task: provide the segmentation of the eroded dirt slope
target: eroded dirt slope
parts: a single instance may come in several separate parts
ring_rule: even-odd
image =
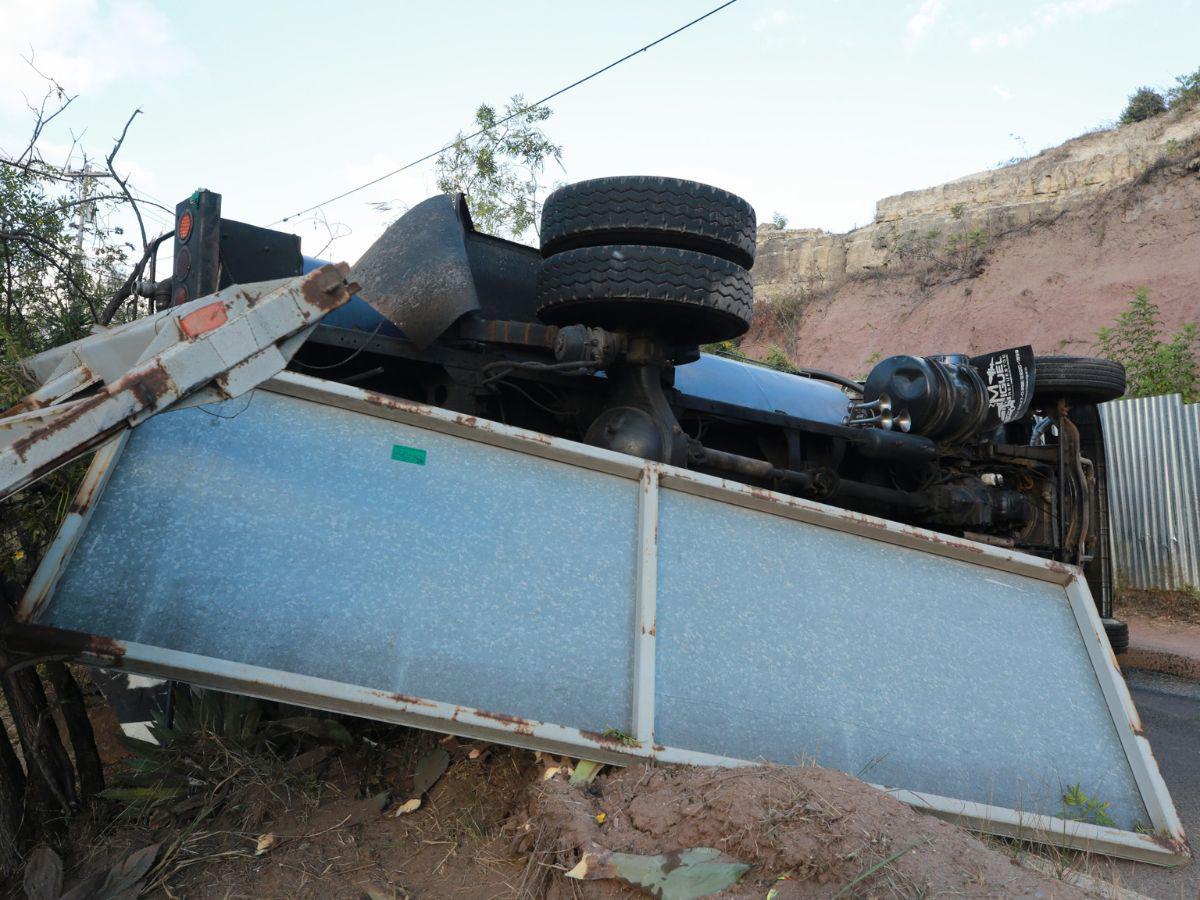
[[[876,359],[896,353],[980,352],[1028,343],[1038,352],[1086,354],[1094,350],[1098,328],[1112,323],[1138,286],[1147,286],[1169,329],[1200,319],[1200,156],[1176,161],[1053,220],[988,240],[979,274],[972,278],[953,271],[921,271],[860,277],[806,302],[794,320],[781,325],[762,314],[741,348],[755,357],[777,346],[798,363],[862,376]]]

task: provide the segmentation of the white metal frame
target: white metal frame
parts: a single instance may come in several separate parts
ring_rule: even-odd
[[[45,352],[23,361],[25,369],[43,385],[10,410],[0,410],[0,500],[126,429],[175,404],[211,402],[236,397],[284,369],[313,326],[329,311],[348,301],[355,287],[346,283],[347,264],[323,266],[306,276],[228,287],[219,292]]]
[[[1182,828],[1081,572],[1073,567],[999,547],[985,545],[606,450],[285,371],[263,385],[263,389],[638,481],[638,567],[636,579],[633,728],[634,744],[577,729],[517,718],[341,683],[133,643],[118,643],[121,666],[137,671],[259,697],[616,764],[650,760],[668,763],[734,766],[754,763],[655,744],[653,735],[656,632],[657,535],[659,492],[667,488],[888,543],[1029,577],[1063,586],[1154,831],[1142,834],[887,786],[878,787],[904,802],[983,832],[1011,836],[1165,865],[1175,865],[1191,857]],[[32,623],[56,586],[124,444],[115,442],[98,453],[76,503],[33,580],[18,613],[18,622]],[[113,657],[99,653],[85,661],[111,665]]]

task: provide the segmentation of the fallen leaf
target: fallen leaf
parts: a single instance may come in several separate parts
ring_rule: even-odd
[[[397,817],[411,813],[419,809],[422,804],[421,798],[417,797],[408,800],[402,804],[392,813],[392,817]]]
[[[153,865],[162,844],[156,843],[133,852],[119,863],[109,869],[87,877],[68,892],[62,895],[61,900],[135,900],[144,888],[143,882]]]
[[[57,900],[62,892],[63,876],[63,867],[61,859],[54,850],[44,845],[39,845],[32,850],[27,857],[23,885],[26,897],[30,900]]]
[[[413,792],[415,796],[420,797],[427,793],[442,776],[446,771],[450,762],[450,755],[444,748],[437,748],[424,755],[418,763],[413,778]]]
[[[543,781],[549,780],[555,776],[561,771],[560,767],[552,766],[545,769],[542,776]]]
[[[272,833],[266,833],[258,837],[256,844],[255,855],[260,856],[266,853],[276,844],[277,840],[276,835]]]
[[[725,856],[716,849],[702,847],[653,856],[617,853],[600,848],[585,853],[576,866],[566,873],[567,877],[580,880],[615,879],[666,900],[693,900],[724,889],[737,882],[750,866]]]

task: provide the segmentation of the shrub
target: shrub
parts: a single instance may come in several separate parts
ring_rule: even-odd
[[[1176,77],[1176,86],[1171,88],[1167,92],[1166,100],[1171,109],[1190,106],[1200,101],[1200,69],[1196,69],[1193,73]]]
[[[771,222],[774,226],[780,229],[786,229],[789,221],[788,217],[782,213],[777,211],[772,214]]]
[[[1200,362],[1195,353],[1200,344],[1200,333],[1194,324],[1187,324],[1171,337],[1163,335],[1158,306],[1149,300],[1148,288],[1142,287],[1137,289],[1128,309],[1120,313],[1114,326],[1101,328],[1098,336],[1101,355],[1122,363],[1126,368],[1128,384],[1127,396],[1140,397],[1177,393],[1188,403],[1200,400]]]
[[[762,360],[763,364],[774,369],[792,374],[796,374],[798,371],[786,354],[780,347],[772,347]]]
[[[1130,96],[1126,107],[1120,118],[1121,125],[1142,121],[1165,112],[1168,106],[1162,94],[1150,87],[1141,87]]]

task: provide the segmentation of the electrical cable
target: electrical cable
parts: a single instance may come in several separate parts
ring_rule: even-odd
[[[727,1],[646,45],[563,87],[527,106],[494,123],[491,127],[499,126],[530,110],[535,109],[638,55],[675,36],[737,2],[736,0]],[[342,193],[270,223],[269,227],[286,222],[293,218],[315,210],[363,190],[430,159],[452,148],[461,140],[471,140],[488,129],[481,128],[464,137],[459,138],[398,168]]]
[[[335,363],[327,365],[312,365],[302,362],[298,359],[293,359],[294,364],[310,371],[324,371],[340,367],[353,360],[367,348],[370,342],[380,331],[387,320],[380,316],[380,321],[360,346],[343,359]]]

